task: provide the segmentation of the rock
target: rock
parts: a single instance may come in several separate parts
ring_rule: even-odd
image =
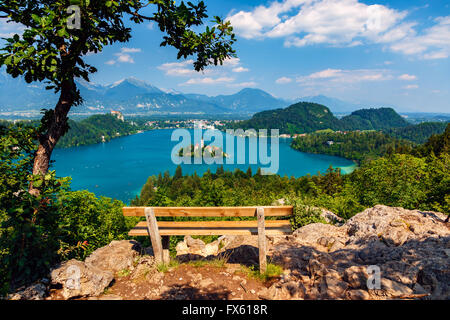
[[[368,300],[370,299],[370,295],[367,291],[360,289],[356,289],[358,290],[351,290],[347,291],[347,298],[351,300]]]
[[[9,300],[43,300],[47,295],[47,287],[42,283],[36,283],[24,289],[22,289],[13,294],[8,297]]]
[[[176,248],[177,256],[180,255],[184,255],[189,254],[189,248],[186,242],[185,241],[181,241],[177,243]]]
[[[328,210],[321,208],[317,208],[317,209],[321,210],[320,216],[327,222],[332,224],[341,225],[344,223],[344,219],[343,219],[332,212]]]
[[[280,300],[299,299],[303,299],[306,291],[302,283],[297,282],[293,281],[291,282],[285,283],[281,285],[279,284],[273,284],[270,288],[265,288],[258,292],[258,296],[263,299],[268,300]]]
[[[350,286],[354,289],[365,288],[366,290],[367,286],[367,282],[368,276],[366,272],[366,267],[364,266],[353,266],[344,270],[344,280],[349,283]]]
[[[214,256],[218,254],[219,250],[219,243],[218,241],[214,241],[214,242],[206,244],[203,250],[202,255],[207,256]]]
[[[345,298],[345,293],[349,286],[346,282],[338,280],[336,277],[328,275],[325,276],[326,290],[326,295],[331,299]]]
[[[102,270],[86,263],[72,259],[62,264],[51,271],[51,283],[55,285],[56,284],[62,285],[62,296],[67,299],[82,296],[96,296],[102,293],[106,289],[114,278],[113,272]]]
[[[204,257],[212,256],[216,256],[219,252],[219,248],[221,244],[221,240],[220,239],[210,243],[206,244],[200,239],[194,239],[190,236],[185,236],[184,241],[178,243],[176,247],[177,256],[181,256],[198,255]],[[227,240],[222,240],[225,241]]]
[[[108,245],[94,251],[85,261],[86,265],[88,265],[98,269],[111,272],[114,274],[119,271],[132,268],[136,259],[140,254],[141,248],[139,242],[124,240],[122,241],[113,241]]]
[[[153,256],[144,256],[139,259],[136,265],[131,276],[131,279],[136,280],[143,280],[150,281],[155,283],[161,279],[162,273],[158,272],[157,269],[156,262]]]
[[[213,284],[215,282],[210,278],[207,278],[200,280],[198,283],[199,286],[202,287],[206,288]]]
[[[99,297],[98,300],[123,300],[123,298],[121,296],[110,294],[106,295],[104,295]]]
[[[185,236],[184,240],[190,250],[201,250],[205,247],[205,243],[202,240],[198,239],[193,239],[191,236],[187,235],[189,236]]]
[[[413,287],[413,290],[414,294],[428,294],[428,293],[419,283],[415,283]]]
[[[386,278],[382,278],[381,281],[381,289],[377,289],[371,290],[369,291],[372,292],[376,295],[381,296],[386,296],[389,298],[398,298],[405,297],[409,296],[413,294],[413,290],[409,287],[405,285],[391,280]]]
[[[357,299],[382,298],[387,299],[430,293],[429,299],[450,299],[450,279],[449,268],[450,228],[443,222],[446,216],[437,212],[426,212],[377,205],[357,214],[341,226],[336,226],[317,223],[308,225],[298,229],[290,236],[275,244],[272,249],[272,260],[290,273],[290,279],[302,279],[310,276],[310,281],[303,281],[307,287],[305,298],[309,299],[340,298]],[[369,277],[367,270],[368,266],[376,266],[380,270],[381,289],[366,291]],[[341,280],[347,284],[347,290]]]

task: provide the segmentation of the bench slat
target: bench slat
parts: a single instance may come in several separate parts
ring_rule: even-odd
[[[164,236],[173,235],[258,235],[257,221],[201,221],[173,222],[159,221],[158,224],[160,235]],[[267,220],[265,228],[267,235],[287,235],[292,234],[291,226],[288,220],[274,220],[276,221]],[[138,225],[129,232],[129,236],[148,236],[148,232],[145,222],[139,222]]]
[[[256,212],[257,206],[253,207],[153,207],[155,216],[162,217],[178,217],[182,216],[187,217],[235,217],[252,216],[256,217]],[[265,216],[287,216],[292,215],[293,210],[293,206],[263,206]],[[124,207],[123,212],[124,216],[145,216],[145,207]]]

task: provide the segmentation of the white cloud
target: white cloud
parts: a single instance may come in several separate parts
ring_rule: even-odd
[[[241,11],[228,18],[238,33],[245,38],[262,38],[269,37],[273,38],[282,37],[286,38],[286,46],[302,46],[312,44],[323,43],[335,45],[357,45],[361,43],[355,38],[370,38],[379,36],[389,30],[399,21],[405,17],[406,13],[395,10],[382,5],[367,5],[356,0],[285,0],[281,2],[273,2],[268,6],[258,6],[252,11]]]
[[[441,59],[449,57],[450,53],[450,16],[442,17],[434,19],[435,25],[424,30],[423,30],[422,34],[418,34],[414,31],[401,40],[390,45],[391,50],[405,54],[412,55],[416,55],[424,59]]]
[[[114,65],[118,63],[129,63],[131,64],[136,63],[131,55],[132,54],[141,52],[141,49],[137,48],[121,48],[120,52],[114,54],[117,58],[106,61],[105,64],[112,65]]]
[[[190,79],[186,82],[180,85],[198,85],[196,84],[205,85],[211,85],[221,83],[233,82],[236,79],[229,77],[224,77],[214,78],[207,77],[203,78],[194,78]]]
[[[388,70],[368,69],[347,70],[335,69],[327,69],[325,70],[319,71],[306,76],[299,77],[297,80],[301,85],[314,85],[321,84],[326,85],[327,82],[342,83],[355,83],[360,82],[379,81],[383,81],[392,79],[392,76]]]
[[[191,59],[180,62],[166,63],[159,66],[158,69],[164,71],[166,75],[171,76],[192,76],[198,74],[198,72],[194,70],[192,66],[193,66],[194,60]],[[208,73],[208,70],[203,71]]]
[[[414,75],[404,74],[402,76],[401,74],[398,78],[398,79],[408,81],[412,81],[417,79],[418,78]]]
[[[238,73],[244,72],[248,72],[250,70],[247,68],[245,68],[241,66],[235,68],[233,68],[232,71]]]
[[[414,84],[410,85],[409,85],[402,87],[405,89],[409,90],[414,89],[418,89],[419,87],[418,85]]]
[[[280,77],[282,78],[278,78],[275,82],[278,84],[286,84],[292,82],[292,79],[288,77]]]
[[[128,54],[120,53],[118,53],[114,54],[118,57],[116,61],[122,63],[135,63],[134,59]]]
[[[122,48],[121,51],[123,53],[134,53],[141,52],[141,49],[139,48]]]
[[[256,87],[257,85],[257,83],[253,81],[249,81],[247,82],[235,83],[231,84],[227,84],[228,87]]]
[[[235,57],[231,57],[223,61],[223,66],[228,67],[235,67],[241,64],[240,59]]]
[[[408,12],[394,9],[378,4],[368,5],[358,0],[284,0],[280,2],[273,1],[266,5],[260,5],[249,11],[232,12],[228,17],[237,33],[241,36],[248,39],[284,38],[286,47],[300,47],[309,45],[322,44],[330,46],[355,46],[367,43],[377,43],[385,45],[393,51],[409,55],[415,55],[424,59],[439,59],[448,57],[450,53],[450,16],[435,18],[435,25],[422,30],[421,35],[416,31],[418,24],[413,21],[405,21]]]

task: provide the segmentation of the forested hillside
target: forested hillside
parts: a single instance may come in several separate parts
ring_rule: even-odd
[[[112,115],[107,114],[105,115],[95,115],[80,121],[69,120],[70,129],[60,140],[56,147],[63,148],[92,144],[102,142],[104,137],[104,141],[108,141],[115,137],[138,133],[139,127],[127,121],[123,121]]]
[[[344,117],[340,120],[343,130],[374,130],[387,129],[401,127],[405,127],[410,124],[404,119],[396,112],[391,108],[380,108],[378,109],[363,109],[352,112],[350,115]]]
[[[343,157],[361,162],[371,160],[379,157],[396,153],[408,153],[412,151],[413,143],[395,138],[381,132],[373,131],[354,131],[350,132],[321,132],[310,134],[294,139],[291,144],[292,148],[304,152],[310,153],[325,154]]]
[[[425,144],[421,145],[414,149],[412,153],[417,156],[424,157],[432,154],[438,157],[445,154],[449,154],[450,148],[450,123],[448,123],[444,133],[431,136]]]
[[[447,126],[448,122],[426,122],[415,125],[411,125],[404,127],[387,129],[383,130],[387,135],[401,139],[405,139],[413,142],[418,144],[422,144],[426,142],[429,138],[431,136],[435,134],[440,134],[444,132]]]
[[[260,112],[255,114],[250,120],[243,121],[233,124],[232,128],[252,129],[279,129],[281,134],[296,134],[309,133],[325,129],[350,131],[357,130],[378,130],[405,127],[411,125],[391,108],[367,109],[358,110],[338,120],[326,106],[314,103],[302,102],[292,105],[284,109],[278,109]]]
[[[280,109],[265,111],[256,114],[249,120],[238,122],[232,125],[234,129],[241,128],[245,130],[250,128],[257,129],[279,129],[281,134],[286,133],[292,134],[297,133],[306,133],[313,132],[317,130],[328,129],[336,130],[341,128],[339,120],[335,117],[327,107],[319,104],[306,102],[300,102],[284,109]]]

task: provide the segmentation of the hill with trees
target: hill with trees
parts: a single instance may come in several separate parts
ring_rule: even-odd
[[[140,127],[127,121],[123,121],[112,115],[108,114],[104,115],[95,115],[80,121],[69,120],[69,130],[59,141],[56,147],[59,148],[64,148],[99,143],[104,141],[108,141],[114,138],[126,135],[134,134],[139,131]]]
[[[340,121],[344,130],[377,130],[394,128],[401,127],[405,127],[411,124],[401,117],[394,109],[390,108],[381,108],[375,109],[363,109],[352,112],[350,115],[343,117]]]
[[[396,153],[410,153],[413,147],[413,143],[408,141],[398,139],[381,132],[373,131],[355,131],[351,132],[319,132],[298,137],[291,142],[291,147],[302,152],[324,154],[343,157],[360,162],[372,160],[379,157],[389,155]]]
[[[281,134],[286,133],[292,134],[297,133],[306,133],[313,132],[318,130],[331,129],[335,130],[340,128],[340,122],[331,112],[327,107],[319,104],[307,102],[300,102],[283,109],[270,110],[256,113],[251,119],[235,123],[231,126],[234,128],[241,128],[245,130],[252,128],[257,130],[260,129],[279,129]]]
[[[279,129],[281,134],[296,134],[309,133],[325,129],[350,131],[357,130],[381,130],[395,128],[406,127],[411,125],[391,108],[367,109],[358,110],[340,119],[335,117],[328,107],[320,104],[308,102],[300,102],[283,109],[268,110],[254,114],[251,119],[232,124],[232,128],[252,129]]]
[[[444,132],[441,134],[432,135],[427,142],[421,145],[414,149],[412,153],[417,156],[425,157],[432,154],[437,157],[438,157],[444,154],[449,154],[450,148],[450,122],[446,128]]]
[[[407,127],[393,128],[382,130],[387,134],[391,136],[396,138],[408,140],[418,144],[422,144],[426,142],[432,135],[438,134],[442,134],[445,130],[449,122],[424,122],[419,124],[406,126]]]

